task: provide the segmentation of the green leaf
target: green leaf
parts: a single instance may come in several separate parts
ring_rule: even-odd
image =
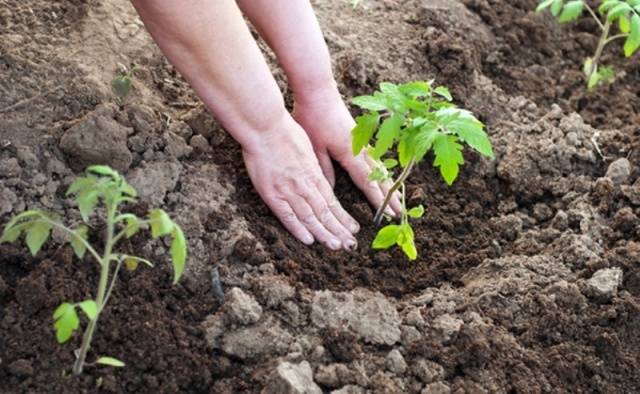
[[[590,90],[597,86],[600,81],[601,77],[598,71],[596,70],[594,71],[593,71],[588,81],[588,89]]]
[[[416,260],[417,256],[417,250],[415,244],[413,240],[407,240],[400,245],[401,248],[405,254],[411,261]]]
[[[140,220],[135,215],[131,214],[123,214],[122,216],[125,222],[125,237],[130,238],[138,232],[140,228]]]
[[[583,0],[576,0],[572,1],[569,1],[565,6],[559,18],[559,22],[563,23],[575,20],[581,16],[584,9],[584,4]]]
[[[152,238],[156,239],[162,236],[167,235],[172,233],[174,226],[174,224],[168,215],[164,210],[160,209],[155,209],[149,212],[149,223],[151,227]]]
[[[398,86],[398,91],[413,98],[430,96],[431,92],[431,86],[429,83],[422,81],[415,81],[411,82]]]
[[[4,230],[2,235],[0,238],[0,243],[6,243],[4,242],[12,243],[16,241],[18,239],[22,232],[24,228],[24,224],[21,225],[20,225],[9,227],[7,226]]]
[[[365,146],[368,145],[375,131],[378,126],[380,117],[378,113],[374,112],[357,117],[356,120],[357,124],[352,131],[352,148],[354,156],[358,155]]]
[[[97,179],[94,175],[88,175],[90,176],[76,178],[69,187],[65,195],[67,196],[78,193],[83,190],[90,190],[96,188]]]
[[[141,262],[150,267],[153,267],[153,264],[148,260],[134,256],[124,255],[123,254],[120,258],[124,263],[126,268],[130,271],[135,271],[137,268],[140,262]]]
[[[388,169],[392,169],[394,168],[398,165],[398,161],[394,159],[386,159],[383,161],[383,165]]]
[[[86,171],[89,172],[97,174],[102,176],[109,177],[113,178],[114,180],[118,180],[121,178],[119,173],[108,166],[104,165],[94,165],[87,167]]]
[[[386,103],[383,97],[379,96],[360,96],[352,99],[352,103],[357,106],[364,109],[371,111],[381,111],[387,109]]]
[[[76,330],[79,326],[79,319],[75,310],[75,305],[68,303],[63,303],[55,310],[53,315],[54,323],[54,327],[56,331],[56,338],[59,343],[64,343],[70,338],[74,330]]]
[[[70,235],[70,244],[75,253],[77,257],[81,259],[84,257],[86,250],[86,245],[82,240],[86,241],[87,239],[88,227],[84,225],[79,225],[74,231],[72,235]]]
[[[606,0],[601,3],[601,4],[598,9],[598,11],[602,14],[604,14],[609,10],[620,3],[620,0]]]
[[[452,101],[454,99],[453,98],[448,88],[447,88],[443,86],[438,86],[433,92],[444,98],[448,101]]]
[[[628,3],[624,2],[620,2],[620,3],[611,8],[608,13],[607,16],[608,21],[613,21],[622,16],[626,16],[632,9],[631,7]]]
[[[452,185],[459,173],[459,166],[465,162],[461,153],[462,147],[457,141],[457,137],[451,135],[439,134],[434,140],[433,146],[436,158],[435,157],[434,166],[439,167],[442,176],[448,185]]]
[[[49,236],[52,227],[49,223],[42,221],[37,221],[27,229],[26,243],[32,255],[35,256],[40,250],[42,246],[46,241]]]
[[[637,51],[640,46],[640,16],[634,12],[630,22],[630,28],[629,35],[626,40],[624,46],[624,53],[626,57],[630,57]]]
[[[619,27],[620,31],[625,34],[629,33],[631,28],[630,19],[625,16],[623,16],[618,19]]]
[[[31,218],[44,215],[43,214],[43,212],[38,210],[29,210],[21,213],[17,215],[6,224],[5,229],[6,230],[14,226],[20,221],[23,219],[27,218]]]
[[[98,308],[96,302],[93,300],[86,300],[78,304],[79,306],[87,316],[90,320],[95,320],[97,316],[98,312]]]
[[[536,11],[538,13],[544,10],[550,6],[555,1],[553,0],[543,0],[545,1],[541,1],[539,5],[537,6]]]
[[[426,122],[420,129],[413,139],[413,145],[415,153],[415,157],[417,161],[420,161],[431,148],[434,140],[437,135],[441,133],[438,132],[438,125],[433,122]]]
[[[398,159],[400,164],[403,168],[407,166],[412,157],[414,157],[414,147],[411,143],[410,138],[411,140],[411,134],[406,134],[401,137],[397,147]]]
[[[173,264],[174,272],[174,285],[178,282],[184,270],[187,256],[187,246],[185,237],[180,227],[176,224],[173,229],[173,238],[170,249],[171,256]]]
[[[554,0],[551,5],[551,12],[553,16],[558,16],[562,10],[564,3],[564,1],[562,0]]]
[[[490,158],[494,158],[494,155],[491,143],[487,135],[483,129],[484,125],[475,119],[460,118],[448,124],[448,130],[456,134],[465,142],[474,149],[484,155]]]
[[[396,244],[398,237],[401,232],[401,226],[397,225],[388,225],[380,229],[378,233],[371,246],[375,249],[387,249]]]
[[[124,99],[130,92],[132,85],[132,79],[126,75],[118,76],[114,78],[111,82],[112,90],[119,98]]]
[[[407,213],[408,216],[414,218],[419,218],[423,216],[425,211],[423,206],[421,205],[418,206],[410,209]]]
[[[376,144],[372,155],[374,159],[378,160],[383,155],[392,147],[394,142],[398,138],[404,119],[400,114],[394,114],[383,121],[376,136],[377,138]]]
[[[98,201],[99,195],[99,189],[83,189],[78,192],[76,199],[81,216],[84,221],[87,222],[89,221],[89,217]]]
[[[137,198],[137,191],[128,183],[123,179],[122,181],[121,188],[121,189],[123,193],[135,198],[136,196]]]
[[[384,168],[379,167],[375,167],[368,176],[368,180],[374,182],[383,182],[387,180],[388,180],[389,176],[388,172],[386,172]]]
[[[124,367],[125,365],[126,364],[116,358],[103,356],[101,357],[100,357],[96,360],[96,364],[106,365],[114,367]]]

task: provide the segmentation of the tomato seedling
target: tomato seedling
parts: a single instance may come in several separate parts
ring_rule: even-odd
[[[592,89],[602,83],[612,83],[615,79],[615,71],[611,67],[599,65],[605,47],[612,42],[624,38],[623,52],[626,57],[631,57],[640,47],[640,0],[601,0],[597,12],[584,0],[544,0],[539,2],[536,11],[541,12],[547,9],[562,23],[574,21],[581,17],[585,11],[595,20],[601,31],[601,35],[594,56],[586,59],[583,66],[583,70],[587,83],[588,89]],[[619,33],[611,35],[612,27],[617,24]]]
[[[131,90],[133,83],[133,73],[136,69],[135,65],[129,70],[123,65],[119,65],[122,69],[122,73],[113,78],[111,82],[111,87],[113,92],[116,96],[120,102],[125,102],[124,101],[129,94]]]
[[[86,358],[98,320],[111,294],[120,269],[123,264],[132,271],[141,263],[153,267],[152,262],[139,257],[117,252],[113,249],[122,238],[130,238],[142,229],[150,228],[153,240],[165,236],[171,236],[170,253],[174,271],[174,284],[178,282],[184,270],[187,256],[187,247],[184,235],[180,227],[162,209],[152,209],[145,220],[130,213],[120,213],[120,204],[128,202],[134,202],[137,196],[135,189],[117,172],[106,166],[92,166],[87,169],[85,176],[79,177],[71,184],[66,194],[74,196],[84,224],[80,224],[72,228],[63,224],[58,215],[37,210],[26,211],[16,216],[5,226],[0,242],[15,242],[24,233],[26,244],[33,255],[37,254],[49,237],[54,228],[61,230],[67,235],[67,239],[77,257],[82,259],[88,251],[100,266],[100,274],[96,298],[77,302],[65,302],[58,306],[53,313],[54,327],[57,340],[61,344],[67,342],[81,324],[77,312],[78,307],[87,316],[88,322],[73,368],[75,374],[82,373]],[[106,227],[103,254],[88,242],[89,219],[99,202],[104,206]],[[123,367],[124,363],[112,357],[103,356],[96,359],[95,364]]]
[[[429,151],[433,151],[435,159],[433,165],[439,168],[440,174],[448,185],[452,185],[459,173],[459,168],[464,162],[461,141],[487,157],[494,157],[491,143],[484,130],[484,126],[471,112],[459,108],[452,104],[452,96],[446,87],[440,86],[433,88],[433,81],[426,82],[418,81],[400,85],[389,83],[380,83],[380,90],[369,96],[355,97],[352,103],[365,110],[364,114],[356,118],[356,125],[352,132],[353,155],[360,155],[366,147],[369,155],[379,163],[368,176],[371,181],[384,182],[394,182],[374,218],[375,226],[379,227],[385,210],[394,193],[399,191],[401,195],[402,211],[399,224],[391,224],[380,229],[371,246],[375,249],[387,249],[397,244],[411,261],[418,257],[413,231],[408,218],[420,218],[424,213],[424,208],[419,206],[408,209],[406,205],[405,181],[417,164],[423,160]],[[394,179],[392,171],[398,166],[401,170],[399,175]]]

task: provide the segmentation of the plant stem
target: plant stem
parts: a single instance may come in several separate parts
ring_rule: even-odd
[[[602,35],[599,41],[598,46],[594,55],[589,75],[587,75],[587,81],[589,82],[594,73],[598,71],[598,65],[604,49],[608,41],[608,38],[611,26],[611,21],[607,20],[603,27]]]
[[[378,209],[374,217],[374,225],[376,228],[380,226],[383,216],[384,212],[390,201],[393,195],[400,187],[404,185],[404,182],[410,173],[412,169],[415,164],[415,158],[412,158],[408,164],[403,170],[399,177],[392,186],[386,196],[382,204]]]
[[[107,207],[107,231],[104,255],[100,262],[101,266],[101,270],[96,301],[98,309],[95,319],[90,321],[84,334],[79,354],[73,366],[73,373],[77,375],[82,373],[86,358],[99,317],[104,307],[110,268],[111,256],[112,250],[114,243],[114,230],[116,206],[111,205]]]
[[[76,237],[74,232],[65,226],[57,222],[48,219],[44,219],[47,223],[53,226],[61,229],[68,233],[72,236],[80,240],[93,257],[96,259],[99,264],[101,264],[102,259],[96,251],[84,238]]]
[[[593,18],[597,23],[601,30],[605,30],[605,27],[592,8],[585,2],[585,6],[587,10]]]
[[[403,207],[401,223],[404,224],[408,223],[408,219],[406,205],[406,188],[404,183],[402,183],[401,187],[402,207]]]

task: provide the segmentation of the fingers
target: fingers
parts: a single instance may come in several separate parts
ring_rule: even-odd
[[[331,188],[335,187],[335,174],[332,161],[330,157],[327,153],[321,153],[317,152],[316,155],[318,159],[320,166],[325,177],[331,186]]]
[[[369,181],[368,177],[372,170],[374,165],[373,160],[369,158],[367,154],[364,152],[357,156],[346,156],[340,160],[341,164],[350,175],[355,184],[362,190],[371,204],[377,209],[383,204],[384,200],[392,185],[391,182],[387,182],[382,185],[378,182],[374,181]],[[390,203],[385,210],[385,213],[392,216],[396,216],[401,214],[402,210],[399,193],[396,192],[390,201]]]
[[[314,241],[314,237],[300,221],[295,213],[287,201],[278,199],[273,199],[265,198],[265,201],[287,230],[296,238],[307,245],[311,245]]]
[[[328,202],[328,206],[334,215],[342,225],[346,228],[353,234],[359,232],[360,227],[357,221],[351,217],[351,216],[341,205],[335,196],[331,187],[325,182],[319,181],[317,183],[318,189],[323,198]]]

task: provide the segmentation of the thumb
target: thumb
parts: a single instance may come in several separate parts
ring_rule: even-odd
[[[331,158],[326,151],[321,153],[320,152],[316,152],[317,157],[319,162],[319,164],[325,177],[328,181],[332,188],[335,187],[335,174]]]

